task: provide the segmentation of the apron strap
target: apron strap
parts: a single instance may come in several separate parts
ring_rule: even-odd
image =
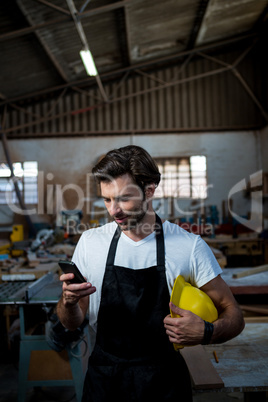
[[[113,266],[114,264],[115,255],[118,241],[121,234],[121,231],[118,225],[117,228],[113,236],[113,238],[110,245],[107,259],[106,264],[106,266]]]
[[[161,267],[162,269],[165,265],[165,253],[164,236],[163,231],[162,222],[159,216],[156,213],[156,220],[154,230],[156,234],[156,239],[157,245],[156,243],[157,255],[157,266]],[[119,226],[118,226],[113,236],[110,246],[107,259],[106,266],[113,266],[114,264],[115,255],[118,242],[119,239],[121,234],[121,230]]]
[[[157,266],[162,268],[165,267],[165,247],[164,238],[163,227],[162,222],[159,216],[156,213],[156,221],[154,231],[155,229],[157,246],[156,248],[157,250]]]

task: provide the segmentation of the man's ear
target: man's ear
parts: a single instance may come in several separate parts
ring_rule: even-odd
[[[146,185],[145,189],[145,193],[146,199],[151,199],[153,196],[155,192],[156,187],[157,186],[153,183]]]

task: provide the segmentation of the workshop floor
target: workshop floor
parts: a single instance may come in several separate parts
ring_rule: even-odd
[[[0,363],[0,402],[17,402],[18,382],[18,368],[12,363],[6,362],[8,363]],[[28,390],[25,402],[77,402],[73,388],[53,387],[49,388],[37,388]],[[223,393],[203,393],[194,395],[193,402],[242,402],[243,398],[242,394],[238,393],[229,394]]]

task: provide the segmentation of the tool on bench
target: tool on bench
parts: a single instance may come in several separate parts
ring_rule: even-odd
[[[6,282],[0,284],[0,304],[26,304],[30,302],[39,304],[46,303],[57,303],[61,295],[62,290],[62,286],[61,282],[57,279],[55,279],[55,275],[53,272],[49,272],[37,280],[33,282],[29,285],[29,282],[25,281],[19,282]]]

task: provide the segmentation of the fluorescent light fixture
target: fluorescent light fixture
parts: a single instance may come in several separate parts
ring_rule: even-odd
[[[93,76],[99,75],[98,74],[93,58],[91,53],[89,49],[85,49],[87,50],[81,50],[80,53],[81,58],[88,75]]]

